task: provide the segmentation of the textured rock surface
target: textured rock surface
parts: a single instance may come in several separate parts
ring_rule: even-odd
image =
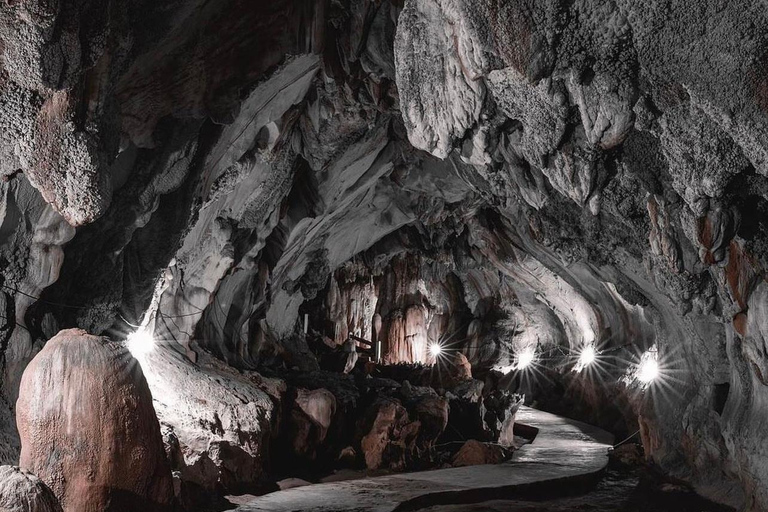
[[[386,361],[431,363],[430,342],[464,353],[479,380],[492,368],[509,371],[522,350],[537,350],[537,366],[566,390],[524,378],[518,387],[532,398],[565,400],[589,419],[642,430],[646,452],[658,466],[724,503],[757,510],[768,507],[768,468],[761,427],[768,421],[765,284],[768,247],[768,46],[766,5],[746,0],[658,1],[341,0],[332,2],[289,0],[253,5],[246,2],[12,2],[0,11],[0,342],[2,381],[0,458],[15,463],[19,448],[12,422],[19,381],[26,364],[59,329],[75,326],[121,338],[155,299],[154,334],[178,360],[173,366],[190,389],[210,393],[247,426],[216,430],[215,407],[202,407],[212,426],[190,428],[189,453],[208,453],[207,440],[224,440],[249,461],[232,481],[252,481],[263,476],[264,441],[274,404],[254,381],[258,367],[318,369],[303,330],[304,314],[311,333],[338,346],[350,332],[382,341]],[[655,345],[660,352],[665,385],[646,388],[627,376],[638,355]],[[605,372],[570,373],[574,353],[591,342],[611,356]],[[166,393],[180,399],[167,425],[182,432],[195,423],[197,405],[184,388]],[[212,464],[200,482],[230,481],[224,459]]]
[[[181,483],[181,498],[185,503],[198,492],[228,491],[233,492],[251,491],[261,483],[268,453],[274,406],[271,396],[261,388],[272,390],[278,401],[285,386],[279,382],[268,382],[257,374],[243,375],[215,360],[202,358],[195,365],[177,351],[158,349],[140,358],[154,401],[154,407],[163,431],[163,440],[170,464]]]
[[[149,510],[168,510],[172,501],[171,475],[165,455],[150,392],[138,363],[122,344],[88,334],[83,330],[69,329],[51,339],[25,370],[17,406],[17,419],[22,446],[20,466],[36,475],[51,488],[65,511],[102,510],[128,510],[138,508]]]
[[[497,445],[481,442],[474,440],[470,440],[464,443],[452,460],[452,465],[456,467],[489,464],[497,464],[502,462],[505,457],[505,449]]]
[[[367,414],[363,428],[364,434],[360,442],[367,469],[391,468],[398,470],[405,469],[407,462],[406,458],[414,449],[420,425],[418,421],[412,423],[409,419],[407,410],[396,400],[390,399],[382,399],[372,405]]]
[[[61,512],[62,508],[52,491],[38,478],[32,474],[17,467],[9,466],[0,466],[0,509],[4,512]]]

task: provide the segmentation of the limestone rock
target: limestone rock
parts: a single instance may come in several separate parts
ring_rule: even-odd
[[[453,467],[489,464],[497,464],[503,462],[506,456],[504,448],[497,445],[482,442],[475,440],[470,440],[463,444],[452,460]]]
[[[317,450],[325,440],[330,426],[336,412],[337,405],[335,396],[329,391],[322,388],[310,391],[301,388],[298,389],[294,407],[291,413],[291,422],[293,439],[292,441],[294,454],[314,457]]]
[[[0,511],[5,512],[61,512],[62,510],[56,497],[50,489],[38,478],[29,472],[16,467],[8,466],[0,466]]]
[[[154,406],[163,428],[169,460],[174,471],[178,471],[183,494],[214,493],[221,489],[233,491],[257,487],[263,479],[272,425],[275,420],[275,404],[281,402],[285,384],[269,381],[256,374],[250,376],[236,371],[202,353],[196,364],[192,364],[187,358],[171,348],[162,346],[142,357],[142,365],[154,397]],[[267,392],[279,393],[274,400]]]
[[[173,498],[170,469],[164,451],[150,392],[140,366],[123,344],[87,334],[84,330],[70,329],[61,332],[50,340],[24,371],[17,406],[17,419],[22,446],[20,465],[35,474],[50,487],[66,511],[101,510],[167,510]]]
[[[462,352],[457,352],[453,357],[452,365],[450,370],[452,380],[456,383],[460,383],[472,379],[472,367],[466,356]]]
[[[524,400],[520,395],[509,393],[505,391],[495,390],[484,399],[486,410],[484,418],[486,424],[492,433],[493,440],[504,447],[511,447],[514,443],[514,430],[515,416]]]
[[[367,412],[363,427],[364,434],[360,442],[362,452],[368,469],[389,468],[399,470],[405,469],[407,462],[407,457],[413,452],[420,426],[418,421],[413,422],[409,420],[408,412],[397,400],[383,398],[374,403]]]

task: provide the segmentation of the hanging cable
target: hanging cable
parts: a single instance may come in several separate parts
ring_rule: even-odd
[[[614,449],[622,445],[631,439],[640,432],[640,429],[638,429],[638,430],[622,441],[612,447]]]
[[[13,325],[21,327],[29,333],[32,334],[31,330],[23,324],[17,321],[13,321]],[[8,316],[0,315],[0,319],[7,321],[11,320]],[[9,325],[11,324],[6,324]]]

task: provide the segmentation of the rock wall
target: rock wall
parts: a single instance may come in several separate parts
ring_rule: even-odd
[[[700,493],[751,510],[768,507],[768,466],[760,430],[766,419],[766,242],[768,238],[768,110],[766,6],[750,1],[621,1],[373,0],[246,2],[29,2],[9,4],[0,11],[0,345],[2,380],[0,459],[14,463],[19,451],[12,415],[22,371],[37,351],[62,328],[75,327],[121,339],[150,316],[153,332],[186,380],[207,388],[217,381],[194,364],[227,365],[226,374],[272,367],[318,368],[303,333],[303,313],[342,325],[328,336],[373,330],[376,311],[398,360],[423,358],[423,349],[404,340],[416,332],[437,338],[460,327],[466,354],[477,368],[510,368],[521,351],[535,349],[548,372],[587,343],[616,356],[609,373],[589,385],[568,374],[596,410],[613,404],[615,388],[645,350],[659,348],[664,386],[623,385],[628,423],[639,422],[647,454],[665,471],[694,483]],[[241,483],[263,471],[259,446],[275,401],[255,384],[248,401],[260,417],[237,452],[250,460],[248,475],[226,473],[214,462],[208,477]],[[237,428],[202,435],[228,443]],[[224,404],[234,397],[232,386],[223,385]]]

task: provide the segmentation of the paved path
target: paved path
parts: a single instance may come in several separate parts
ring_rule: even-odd
[[[280,491],[256,498],[251,502],[236,509],[240,512],[405,512],[436,504],[477,502],[513,496],[515,492],[525,487],[541,483],[595,477],[608,463],[607,451],[613,442],[613,436],[595,427],[523,406],[517,413],[516,422],[540,429],[534,441],[516,451],[511,461],[501,464],[453,468],[313,485]]]

